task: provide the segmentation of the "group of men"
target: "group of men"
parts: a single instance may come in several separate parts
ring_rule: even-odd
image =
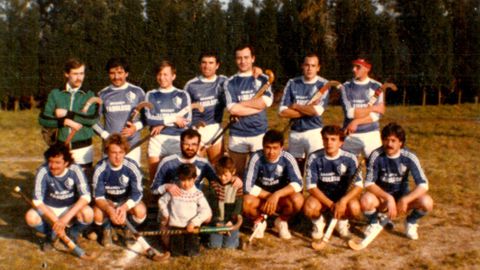
[[[371,99],[381,84],[367,76],[372,66],[365,58],[353,61],[353,78],[340,86],[344,117],[343,129],[336,125],[323,126],[322,116],[328,103],[328,91],[319,98],[313,99],[318,90],[329,81],[318,75],[320,68],[319,56],[312,54],[306,55],[302,66],[303,75],[289,80],[285,87],[278,114],[290,120],[291,126],[288,136],[288,152],[284,147],[283,132],[268,129],[266,109],[273,104],[273,94],[269,85],[261,95],[256,94],[271,79],[254,66],[255,52],[250,45],[241,45],[234,50],[238,73],[230,77],[215,74],[221,64],[216,53],[205,53],[200,56],[200,75],[191,80],[181,89],[175,88],[176,68],[170,61],[162,61],[155,67],[155,74],[159,87],[146,93],[139,87],[128,82],[129,66],[123,58],[111,58],[105,67],[112,84],[97,93],[102,102],[92,103],[93,92],[83,90],[82,85],[85,74],[85,64],[77,59],[68,60],[63,71],[67,81],[64,87],[52,90],[39,120],[42,127],[58,129],[57,142],[45,152],[46,163],[38,169],[35,181],[34,202],[37,208],[27,211],[26,222],[38,231],[44,245],[67,230],[75,240],[83,229],[93,222],[103,229],[102,243],[108,246],[111,242],[110,229],[112,225],[139,224],[145,220],[147,208],[142,201],[143,193],[141,169],[140,130],[146,126],[150,128],[148,147],[149,182],[152,195],[180,196],[177,169],[182,164],[193,164],[196,168],[195,185],[200,187],[204,180],[219,182],[213,166],[224,154],[222,123],[225,109],[236,119],[229,123],[228,155],[233,161],[238,178],[232,184],[244,188],[243,214],[255,221],[254,237],[262,238],[266,225],[265,216],[277,216],[274,223],[283,239],[291,238],[288,226],[289,219],[301,211],[313,222],[312,237],[316,239],[322,238],[328,212],[339,221],[336,228],[342,237],[349,237],[348,218],[365,216],[369,223],[366,234],[386,224],[379,222],[379,217],[388,220],[407,213],[406,234],[410,239],[417,239],[417,220],[433,209],[433,201],[427,193],[428,181],[415,154],[405,148],[405,133],[401,126],[391,122],[380,133],[379,118],[385,111],[382,93],[372,104]],[[92,137],[95,131],[103,140],[104,158],[93,167]],[[368,160],[365,184],[358,172],[359,164],[357,157],[361,152]],[[149,103],[141,117],[131,117],[138,105],[145,101]],[[410,171],[417,187],[409,192],[408,179]],[[53,221],[53,226],[48,226],[42,219],[39,211]],[[304,185],[309,194],[306,199],[303,194]]]

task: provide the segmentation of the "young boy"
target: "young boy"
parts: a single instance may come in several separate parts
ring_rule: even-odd
[[[330,125],[324,127],[321,132],[324,149],[313,152],[309,157],[307,162],[306,179],[307,189],[311,195],[306,199],[303,209],[305,215],[312,220],[313,225],[312,236],[313,239],[321,239],[323,236],[323,230],[325,227],[325,220],[322,212],[330,211],[333,217],[339,219],[336,229],[343,238],[349,237],[348,221],[347,217],[352,216],[357,217],[361,217],[359,198],[362,188],[362,180],[360,175],[355,177],[355,173],[358,165],[355,155],[340,149],[343,144],[345,136],[340,127],[336,125]],[[349,187],[353,184],[353,188]]]
[[[210,182],[211,187],[215,192],[215,197],[210,202],[210,204],[214,210],[213,222],[219,226],[231,226],[236,220],[237,216],[241,214],[243,199],[243,190],[234,186],[233,182],[241,180],[235,174],[236,172],[235,165],[232,158],[225,156],[220,158],[215,167],[219,180]],[[210,234],[209,248],[238,248],[239,244],[239,230],[229,232],[231,234],[226,234],[214,233]]]
[[[208,203],[202,192],[195,187],[195,180],[197,176],[195,164],[181,164],[177,170],[179,182],[175,183],[180,187],[180,194],[177,196],[173,196],[169,193],[165,193],[159,200],[159,208],[162,214],[162,223],[167,222],[170,228],[185,228],[191,234],[172,235],[170,238],[170,251],[172,256],[195,256],[199,255],[199,250],[200,244],[198,235],[193,234],[195,227],[199,227],[203,223],[207,223],[211,220],[212,212]]]

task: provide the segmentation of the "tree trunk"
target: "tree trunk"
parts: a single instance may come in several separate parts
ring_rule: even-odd
[[[425,106],[426,104],[426,97],[427,97],[426,93],[426,89],[427,88],[423,87],[423,91],[422,102],[422,106]]]

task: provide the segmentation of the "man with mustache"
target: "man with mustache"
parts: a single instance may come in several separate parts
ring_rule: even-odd
[[[372,152],[369,159],[365,184],[366,191],[361,198],[361,208],[370,223],[365,232],[366,236],[382,228],[378,220],[378,211],[387,213],[388,218],[392,219],[401,215],[405,215],[410,211],[406,218],[405,225],[406,236],[410,239],[414,240],[418,239],[418,235],[417,230],[418,226],[417,221],[433,209],[433,200],[427,193],[429,184],[424,172],[416,155],[405,147],[406,136],[403,128],[399,125],[395,123],[390,123],[382,129],[381,135],[383,146]],[[408,177],[411,172],[415,183],[415,188],[410,191]]]

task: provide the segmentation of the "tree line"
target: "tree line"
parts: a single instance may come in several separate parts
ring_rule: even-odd
[[[301,73],[300,66],[306,53],[315,52],[319,54],[322,66],[321,77],[342,81],[351,78],[351,61],[358,57],[369,58],[373,65],[372,77],[380,81],[393,81],[401,90],[387,95],[389,103],[405,104],[471,102],[480,94],[480,0],[434,0],[412,1],[378,0],[254,0],[246,7],[241,0],[231,0],[226,4],[219,0],[29,0],[0,0],[0,96],[47,95],[50,90],[64,83],[62,69],[65,60],[75,55],[88,63],[85,87],[96,92],[109,84],[104,65],[111,56],[126,56],[131,65],[129,80],[147,90],[157,87],[152,69],[154,63],[162,59],[170,59],[177,67],[176,87],[182,88],[186,81],[198,74],[198,55],[205,50],[216,50],[222,62],[220,73],[231,75],[236,71],[233,50],[240,43],[251,43],[256,49],[258,67],[273,69],[278,79],[273,89],[281,90],[288,79]]]

